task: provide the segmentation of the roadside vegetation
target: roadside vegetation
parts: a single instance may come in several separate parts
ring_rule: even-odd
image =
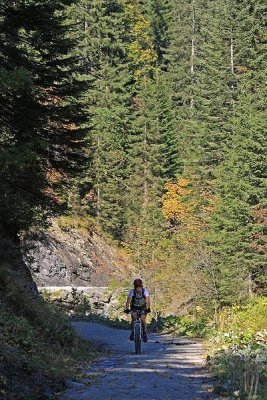
[[[219,392],[224,392],[229,393],[237,398],[244,399],[265,399],[267,391],[267,297],[255,297],[245,305],[224,308],[219,314],[216,329],[211,338],[212,346],[213,351],[211,355],[210,364],[220,384],[218,387]]]
[[[215,351],[209,360],[219,378],[225,380],[225,390],[240,399],[263,399],[266,370],[266,307],[267,247],[266,120],[267,102],[266,23],[267,3],[261,0],[226,1],[188,0],[95,0],[11,1],[3,0],[0,9],[0,264],[6,253],[5,238],[19,246],[22,232],[46,226],[50,218],[58,217],[62,229],[76,228],[85,235],[92,230],[104,233],[107,240],[118,246],[132,261],[129,275],[142,275],[154,297],[154,324],[157,329],[211,338]],[[34,371],[37,364],[47,377],[58,375],[65,355],[75,362],[77,340],[67,321],[39,298],[30,296],[20,287],[21,271],[11,254],[7,262],[14,267],[14,277],[8,282],[6,272],[1,273],[0,311],[3,328],[1,335],[1,396],[12,396],[12,367],[4,368],[4,364],[17,365],[12,360],[26,360],[17,376]],[[89,304],[76,298],[76,314],[80,316]]]
[[[76,336],[67,317],[52,305],[44,301],[41,297],[25,288],[23,282],[14,280],[14,276],[10,275],[8,270],[0,269],[0,323],[1,327],[0,342],[0,398],[4,400],[47,400],[54,399],[55,393],[64,389],[64,380],[68,377],[73,378],[79,374],[80,364],[84,361],[89,362],[96,356],[97,351],[91,347],[89,343],[81,340]]]
[[[208,316],[200,315],[203,310],[198,306],[193,315],[181,316],[169,316],[165,318],[154,319],[150,326],[160,332],[171,333],[175,335],[183,335],[191,337],[203,337],[206,343],[208,355],[207,358],[208,363],[216,379],[216,385],[215,390],[219,395],[232,396],[231,398],[246,400],[262,400],[266,399],[267,387],[267,297],[254,297],[244,305],[238,305],[229,307],[225,307],[218,311],[217,318],[215,319]]]
[[[174,335],[202,338],[206,344],[207,352],[207,362],[216,379],[215,390],[218,395],[233,396],[233,398],[248,400],[263,400],[266,392],[267,372],[267,298],[262,296],[254,296],[246,304],[224,307],[217,310],[216,316],[207,314],[207,310],[199,305],[195,306],[186,314],[162,316],[152,309],[152,314],[148,316],[149,330],[164,333],[170,333]],[[79,320],[102,323],[120,329],[130,329],[130,320],[124,316],[122,311],[124,307],[125,293],[121,292],[115,307],[110,315],[96,314],[85,296],[73,290],[73,301],[68,306],[68,312],[74,320]],[[44,293],[45,298],[53,304],[60,293]],[[118,289],[116,284],[113,289]]]

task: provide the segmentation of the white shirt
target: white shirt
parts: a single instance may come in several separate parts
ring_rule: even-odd
[[[129,293],[129,296],[127,296],[131,298],[134,297],[134,291],[136,290],[132,289],[131,289]],[[149,296],[149,293],[147,289],[145,287],[144,290],[144,296],[147,297]]]

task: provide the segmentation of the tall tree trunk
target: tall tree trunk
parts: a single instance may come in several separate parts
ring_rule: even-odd
[[[192,32],[191,47],[191,81],[193,84],[194,70],[195,52],[195,28],[196,24],[195,17],[195,4],[194,0],[192,2],[192,27],[191,34]],[[193,95],[192,95],[190,103],[190,108],[193,108],[194,106],[194,100]]]

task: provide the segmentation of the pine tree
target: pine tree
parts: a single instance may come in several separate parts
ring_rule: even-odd
[[[192,99],[193,103],[193,112],[197,125],[194,130],[192,158],[196,160],[195,169],[204,180],[212,182],[214,178],[214,173],[224,158],[224,154],[226,146],[231,135],[231,130],[229,126],[229,121],[233,108],[233,97],[234,93],[232,89],[233,77],[231,68],[230,49],[230,43],[228,29],[221,21],[228,12],[224,4],[218,3],[208,4],[201,16],[201,24],[198,34],[199,38],[196,41],[196,55],[195,59],[196,63],[193,75],[195,80]]]
[[[27,228],[31,223],[43,220],[43,214],[48,212],[58,200],[53,188],[53,182],[61,180],[63,172],[73,170],[75,163],[79,158],[82,135],[76,125],[79,119],[73,109],[73,104],[68,98],[78,88],[72,74],[73,59],[68,58],[68,54],[74,43],[66,37],[67,27],[64,23],[64,7],[72,2],[71,0],[37,3],[33,1],[5,2],[1,7],[1,88],[1,164],[1,225],[11,234],[15,235],[22,228]]]
[[[186,162],[188,149],[192,140],[192,114],[191,109],[192,93],[192,73],[193,63],[192,54],[193,48],[190,48],[192,44],[192,11],[190,3],[186,1],[182,2],[170,1],[170,8],[168,34],[169,41],[168,45],[164,50],[164,61],[167,67],[167,76],[172,97],[174,118],[178,144],[180,152],[180,158],[183,163]]]
[[[238,27],[234,39],[235,47],[236,71],[238,86],[233,118],[231,122],[233,135],[231,143],[218,173],[219,199],[219,207],[213,218],[213,231],[210,237],[210,245],[217,256],[218,282],[222,302],[229,303],[242,300],[252,295],[254,288],[266,285],[266,190],[266,117],[266,89],[263,84],[267,74],[266,63],[266,42],[263,35],[265,24],[263,16],[267,6],[258,0],[253,6],[247,1],[242,6],[236,5]]]
[[[90,199],[88,206],[89,212],[95,216],[98,223],[103,229],[117,239],[122,237],[124,221],[123,199],[126,158],[124,150],[127,140],[131,115],[131,97],[132,93],[131,82],[133,78],[129,70],[127,55],[127,40],[128,23],[125,17],[125,9],[122,1],[105,1],[101,0],[89,1],[84,0],[79,3],[77,7],[71,9],[70,13],[73,25],[77,20],[80,31],[80,42],[77,54],[83,68],[83,72],[89,81],[89,86],[84,99],[88,112],[87,126],[89,142],[88,152],[91,163],[82,184],[87,187],[87,195]]]
[[[170,21],[169,20],[170,12],[171,8],[169,0],[149,0],[143,3],[143,8],[146,18],[150,21],[151,31],[151,36],[154,43],[155,50],[157,54],[159,67],[164,67],[164,53],[169,44],[169,32],[168,30]]]

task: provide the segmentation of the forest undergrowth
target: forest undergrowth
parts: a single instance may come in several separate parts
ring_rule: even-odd
[[[207,346],[207,363],[216,379],[215,391],[220,395],[230,396],[237,399],[248,400],[257,399],[262,400],[266,399],[267,387],[267,301],[266,297],[255,296],[243,306],[239,305],[223,308],[219,311],[215,319],[202,314],[196,313],[183,316],[170,316],[153,321],[151,326],[158,331],[172,333],[175,335],[183,335],[191,337],[202,337]]]
[[[57,393],[64,389],[66,377],[73,378],[79,376],[81,365],[84,361],[89,362],[98,354],[97,349],[93,348],[89,343],[78,338],[67,317],[52,305],[47,303],[37,294],[31,292],[23,286],[23,282],[14,280],[14,276],[10,275],[7,270],[0,268],[0,285],[1,289],[0,300],[0,323],[1,327],[0,344],[0,398],[4,400],[47,400],[54,399]]]

